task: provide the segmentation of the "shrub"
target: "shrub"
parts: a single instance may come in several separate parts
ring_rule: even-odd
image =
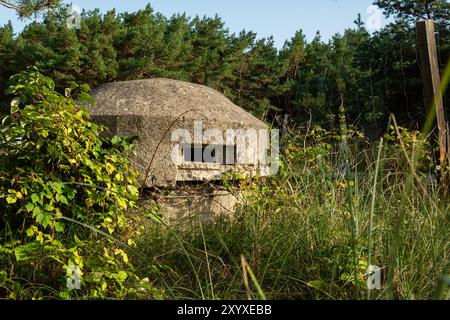
[[[0,128],[0,189],[0,262],[0,296],[11,298],[41,298],[57,296],[61,298],[114,297],[128,297],[147,293],[146,289],[153,290],[147,281],[143,281],[136,276],[125,249],[133,246],[133,238],[138,232],[135,228],[137,216],[126,214],[135,207],[138,198],[137,173],[131,167],[127,155],[133,148],[124,138],[101,139],[100,135],[105,128],[92,123],[84,105],[94,100],[87,94],[89,87],[74,84],[62,95],[56,92],[53,80],[42,75],[35,68],[12,77],[10,86],[6,93],[12,96],[10,115],[3,118]],[[80,279],[81,286],[80,290],[72,290],[74,285]]]

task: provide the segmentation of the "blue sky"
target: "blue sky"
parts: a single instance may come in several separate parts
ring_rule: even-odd
[[[277,46],[281,47],[287,39],[293,36],[296,30],[302,29],[309,40],[313,38],[318,29],[325,40],[338,32],[342,33],[347,27],[351,27],[359,12],[364,22],[372,16],[367,11],[373,0],[135,0],[131,1],[117,0],[73,0],[64,2],[74,4],[81,8],[88,9],[100,8],[102,12],[115,7],[118,12],[129,11],[135,11],[144,7],[149,2],[154,9],[168,16],[178,13],[186,12],[190,16],[200,15],[213,16],[217,13],[222,17],[231,32],[238,32],[243,29],[255,31],[259,37],[265,37],[273,35]],[[27,23],[18,21],[14,12],[0,6],[0,24],[5,24],[9,20],[13,21],[15,28],[19,30]],[[383,17],[382,24],[386,23]]]

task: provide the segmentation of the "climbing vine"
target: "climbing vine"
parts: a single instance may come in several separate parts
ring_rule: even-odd
[[[94,100],[88,94],[89,86],[72,84],[63,95],[56,92],[53,80],[40,74],[37,69],[32,69],[12,77],[7,94],[11,97],[10,114],[2,119],[0,127],[0,256],[0,295],[12,298],[43,298],[56,292],[60,298],[91,297],[125,297],[140,294],[156,293],[148,281],[143,281],[136,276],[127,254],[134,245],[133,239],[139,232],[137,215],[133,213],[138,198],[137,173],[131,166],[127,156],[133,149],[126,139],[117,137],[111,139],[101,138],[104,128],[92,123],[85,107]]]

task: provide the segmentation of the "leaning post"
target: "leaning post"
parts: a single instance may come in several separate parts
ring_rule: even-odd
[[[434,114],[437,121],[439,145],[439,159],[442,173],[447,165],[448,157],[448,149],[449,147],[447,139],[448,134],[447,131],[448,129],[445,115],[443,97],[443,88],[441,88],[441,83],[435,34],[434,21],[430,19],[417,22],[417,27],[420,61],[424,91],[426,110],[428,115],[432,114],[434,123]]]

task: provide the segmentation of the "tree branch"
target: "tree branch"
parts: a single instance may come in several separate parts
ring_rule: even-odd
[[[16,11],[20,17],[28,17],[39,12],[43,10],[54,8],[60,4],[61,0],[22,0],[14,1],[4,0],[0,0],[0,5],[5,7],[9,9],[12,9]]]
[[[7,8],[17,10],[18,12],[19,7],[15,4],[8,2],[9,1],[0,0],[0,5],[1,5]]]

